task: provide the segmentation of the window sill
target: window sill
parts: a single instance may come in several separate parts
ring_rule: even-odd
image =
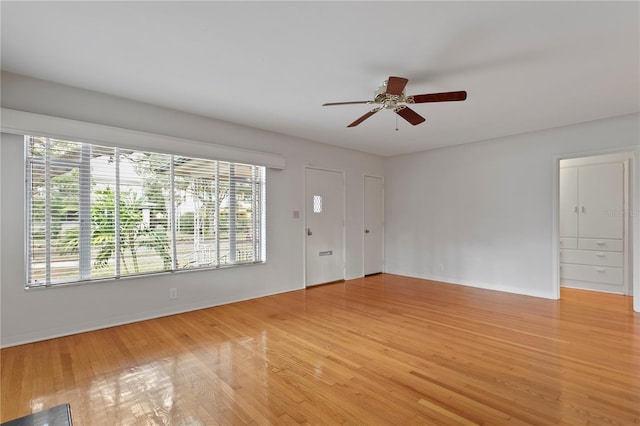
[[[96,279],[60,283],[48,285],[25,285],[24,290],[28,292],[46,289],[62,288],[79,286],[92,285],[100,283],[126,281],[131,280],[135,280],[143,278],[158,277],[185,274],[185,273],[204,272],[241,268],[254,266],[265,265],[266,261],[261,262],[248,263],[229,265],[223,265],[215,267],[204,267],[185,269],[163,272],[155,272],[117,277],[100,278]]]

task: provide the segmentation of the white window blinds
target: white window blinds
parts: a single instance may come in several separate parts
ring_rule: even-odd
[[[264,262],[264,215],[265,167],[89,144],[42,137],[25,136],[27,192],[26,196],[28,256],[27,265],[27,286],[46,286],[64,283],[197,268],[207,268]]]

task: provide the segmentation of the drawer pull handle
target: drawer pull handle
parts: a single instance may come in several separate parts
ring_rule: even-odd
[[[595,256],[600,257],[605,257],[605,254],[603,252],[599,252],[595,254],[597,255]]]
[[[601,273],[605,272],[605,269],[603,268],[596,268],[597,273],[598,272],[602,272]]]
[[[604,245],[607,244],[603,241],[597,241],[596,244],[599,245]]]

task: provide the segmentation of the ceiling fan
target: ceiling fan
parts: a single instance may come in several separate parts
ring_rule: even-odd
[[[347,126],[348,127],[355,127],[382,109],[392,109],[397,114],[414,126],[425,121],[425,118],[420,115],[405,104],[410,104],[451,101],[462,101],[466,99],[467,95],[467,91],[458,91],[406,96],[404,92],[408,79],[400,77],[391,76],[374,91],[374,99],[369,101],[338,102],[322,104],[328,106],[354,104],[375,104],[377,106]]]

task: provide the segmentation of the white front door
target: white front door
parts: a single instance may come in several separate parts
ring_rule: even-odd
[[[345,275],[344,250],[344,187],[343,174],[339,172],[307,168],[306,173],[305,193],[306,245],[306,286],[310,286],[343,280]]]
[[[384,230],[383,226],[384,214],[383,179],[379,177],[365,176],[364,181],[364,274],[367,275],[383,272]]]

